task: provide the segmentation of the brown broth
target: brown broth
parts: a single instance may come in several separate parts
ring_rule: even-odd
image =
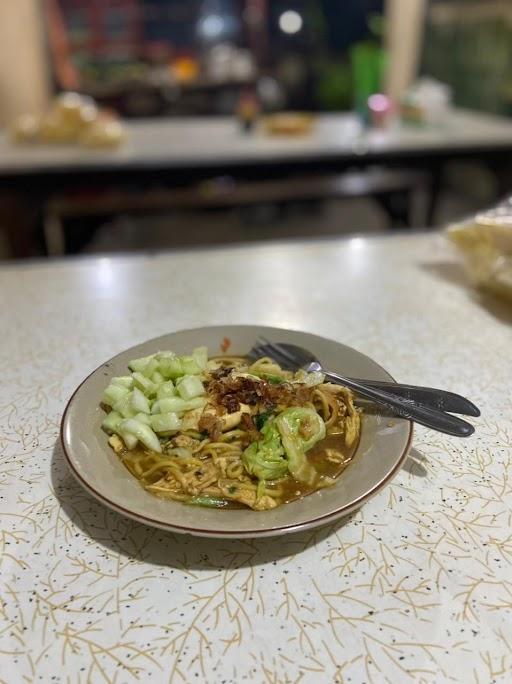
[[[282,505],[305,497],[320,489],[322,478],[328,477],[333,479],[337,479],[353,459],[358,445],[358,440],[350,447],[345,446],[344,435],[328,435],[307,453],[308,460],[315,468],[319,474],[317,482],[311,485],[306,484],[289,477],[279,481],[279,486],[283,491],[283,495],[280,501]],[[127,469],[135,475],[128,466],[129,461],[131,456],[144,454],[144,450],[139,448],[130,451],[125,449],[119,456]],[[326,449],[331,449],[341,452],[344,457],[343,463],[334,463],[326,459]],[[246,509],[246,506],[238,502],[229,502],[221,510],[235,510]]]
[[[321,488],[321,480],[326,477],[334,479],[338,478],[353,458],[357,449],[359,439],[351,447],[347,447],[343,435],[328,435],[311,449],[307,454],[308,461],[313,465],[319,474],[319,481],[311,485],[299,482],[293,478],[287,478],[280,483],[284,493],[283,497],[281,501],[284,504],[304,497],[316,491]],[[341,452],[345,460],[341,463],[334,463],[326,459],[326,449],[331,449]]]
[[[309,495],[322,488],[322,478],[328,478],[337,479],[353,459],[359,443],[360,435],[353,445],[348,448],[345,443],[344,435],[328,435],[311,449],[307,454],[307,458],[312,464],[320,475],[315,484],[310,485],[300,482],[291,477],[279,481],[279,485],[283,492],[281,504],[289,503]],[[331,449],[343,453],[344,459],[342,463],[334,463],[326,459],[326,449]],[[234,360],[249,361],[244,357],[231,356],[227,358],[220,356],[212,358],[225,366],[230,366]],[[236,502],[230,502],[223,510],[246,508],[243,504]]]
[[[351,462],[358,447],[359,439],[350,447],[346,446],[343,435],[328,435],[310,450],[307,454],[308,461],[313,464],[319,474],[319,478],[314,484],[310,485],[300,482],[293,478],[289,477],[279,481],[279,486],[284,494],[280,500],[280,506],[303,498],[317,491],[322,488],[322,479],[328,477],[336,480]],[[334,463],[326,459],[326,449],[331,449],[342,453],[345,460],[341,463]],[[220,510],[233,510],[248,509],[245,505],[238,502],[229,502]]]

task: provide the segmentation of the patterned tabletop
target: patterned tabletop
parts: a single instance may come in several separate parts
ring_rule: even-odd
[[[151,682],[255,683],[260,684],[454,682],[485,684],[509,681],[512,668],[512,401],[511,391],[512,311],[471,291],[458,264],[440,235],[409,236],[277,244],[149,256],[83,259],[9,266],[0,269],[1,324],[0,443],[0,683],[37,682],[76,684]],[[476,434],[466,442],[418,428],[409,460],[394,482],[349,519],[319,530],[270,540],[218,541],[169,534],[140,525],[106,509],[77,486],[66,468],[58,438],[59,421],[67,399],[81,379],[105,359],[135,343],[177,329],[217,323],[256,323],[302,329],[340,340],[374,357],[400,380],[447,387],[470,397],[482,408]]]

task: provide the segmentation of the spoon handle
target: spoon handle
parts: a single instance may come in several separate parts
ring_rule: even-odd
[[[345,385],[361,396],[368,398],[379,404],[387,407],[393,411],[394,415],[414,421],[429,428],[458,437],[468,437],[474,433],[474,427],[466,421],[436,409],[425,406],[374,387],[369,386],[329,371],[321,369],[328,378]]]
[[[480,416],[480,411],[474,403],[462,396],[455,393],[440,389],[382,381],[359,380],[359,379],[350,378],[350,379],[368,386],[383,390],[396,396],[400,396],[405,399],[417,402],[438,410],[450,413],[454,413],[476,417]]]

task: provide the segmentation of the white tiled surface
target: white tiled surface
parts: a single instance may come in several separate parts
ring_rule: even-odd
[[[28,682],[99,683],[164,682],[295,683],[508,682],[512,665],[512,417],[511,384],[512,314],[505,305],[481,299],[468,288],[442,237],[421,235],[258,246],[141,257],[101,258],[11,266],[0,268],[1,325],[0,386],[0,681],[9,684]],[[391,485],[342,525],[274,540],[218,541],[180,537],[143,527],[103,508],[75,484],[65,466],[58,440],[58,425],[66,401],[80,380],[106,358],[137,342],[175,329],[225,322],[277,325],[311,331],[345,342],[374,357],[400,380],[447,387],[471,397],[482,409],[475,436],[464,442],[418,428],[410,460]]]

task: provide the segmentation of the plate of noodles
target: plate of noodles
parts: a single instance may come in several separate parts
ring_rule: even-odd
[[[401,468],[411,443],[412,423],[363,410],[349,389],[326,382],[322,373],[288,372],[268,358],[248,358],[248,354],[258,337],[299,345],[312,351],[328,369],[356,377],[390,381],[392,377],[372,359],[345,345],[312,334],[258,326],[216,326],[176,332],[140,344],[107,361],[85,379],[72,396],[63,415],[61,434],[65,457],[75,477],[95,497],[109,507],[140,522],[176,532],[213,537],[237,538],[279,535],[332,522],[353,511],[384,487]]]

